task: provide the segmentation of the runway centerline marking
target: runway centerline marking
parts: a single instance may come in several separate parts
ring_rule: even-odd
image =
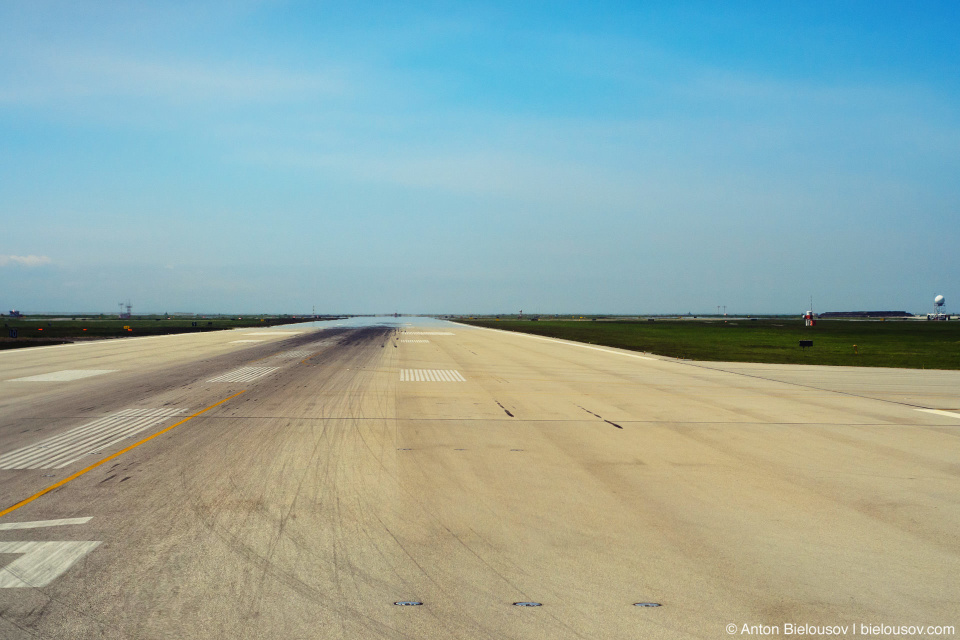
[[[62,382],[71,381],[114,372],[118,370],[63,370],[60,371],[7,380],[10,382]]]
[[[182,420],[151,435],[73,474],[0,512],[0,518],[32,502],[50,492],[93,470],[101,465],[122,455],[159,436],[228,401],[244,393],[244,390],[227,397],[187,417]]]
[[[85,524],[90,521],[93,517],[82,517],[78,518],[73,518],[53,520],[22,522],[0,523],[0,531],[7,530],[15,530],[39,528]]]
[[[958,419],[960,419],[960,413],[942,410],[921,408],[916,410],[923,412]]]
[[[265,376],[278,370],[280,367],[242,367],[235,370],[208,380],[207,382],[249,382]]]
[[[400,369],[400,381],[413,382],[466,382],[465,378],[461,375],[459,371],[453,370],[415,369]]]

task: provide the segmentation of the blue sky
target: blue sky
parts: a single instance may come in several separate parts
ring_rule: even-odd
[[[141,312],[344,312],[471,313],[476,312],[707,313],[724,304],[731,313],[791,313],[803,311],[812,295],[817,310],[892,309],[927,312],[936,293],[960,301],[960,35],[960,6],[952,2],[592,2],[386,3],[372,2],[39,2],[0,4],[0,306],[31,311],[110,311],[127,298]]]

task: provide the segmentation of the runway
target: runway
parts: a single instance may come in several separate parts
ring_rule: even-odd
[[[549,639],[738,637],[745,626],[840,625],[960,625],[960,372],[856,369],[683,361],[416,318],[115,340],[0,352],[0,512],[0,638],[370,638]]]

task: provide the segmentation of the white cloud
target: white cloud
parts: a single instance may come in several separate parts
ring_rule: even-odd
[[[349,93],[346,71],[329,65],[322,71],[300,71],[240,63],[228,64],[178,59],[144,59],[128,54],[95,53],[81,49],[67,50],[50,50],[36,47],[28,53],[2,58],[21,70],[15,74],[4,74],[0,103],[27,104],[97,98],[159,99],[171,104],[181,105],[202,102],[274,102],[292,99],[339,96]]]
[[[35,267],[51,263],[52,261],[48,256],[26,255],[28,256],[6,255],[0,255],[0,266],[6,266],[11,264],[29,267]]]

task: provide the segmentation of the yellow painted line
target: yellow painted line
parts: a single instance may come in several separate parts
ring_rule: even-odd
[[[241,391],[199,411],[176,423],[129,446],[87,467],[29,497],[0,512],[0,517],[4,516],[83,475],[101,465],[179,426],[209,410],[222,404],[240,395],[246,391]]]

